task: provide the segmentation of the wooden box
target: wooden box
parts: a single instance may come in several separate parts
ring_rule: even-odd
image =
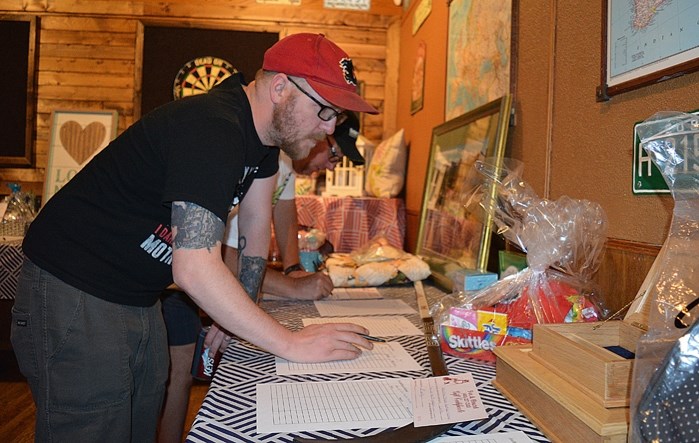
[[[533,330],[533,349],[530,356],[549,370],[587,394],[605,408],[629,406],[633,359],[625,358],[605,348],[614,346],[635,353],[636,345],[644,330],[640,327],[625,320],[593,323],[536,324]]]
[[[531,345],[512,345],[495,348],[495,353],[497,357],[495,387],[515,405],[553,442],[601,442],[626,443],[628,429],[629,407],[606,408],[573,385],[531,357],[532,349]]]

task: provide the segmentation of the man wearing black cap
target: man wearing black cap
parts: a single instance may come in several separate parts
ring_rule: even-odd
[[[347,157],[356,166],[364,165],[365,160],[356,146],[357,140],[359,133],[359,121],[357,117],[354,113],[346,113],[346,116],[342,116],[343,122],[338,124],[333,135],[320,142],[312,149],[310,154],[306,158],[293,161],[293,168],[298,174],[309,175],[314,172],[318,172],[324,169],[333,169],[335,165],[341,161],[342,157]],[[330,154],[327,157],[322,154],[324,153]]]
[[[348,112],[340,116],[334,133],[316,144],[307,157],[299,160],[292,160],[280,154],[280,168],[273,200],[273,217],[276,239],[280,249],[284,272],[280,273],[268,270],[265,275],[262,288],[265,293],[299,299],[310,299],[315,300],[328,296],[333,288],[332,282],[326,274],[311,274],[304,272],[300,264],[297,235],[298,227],[294,197],[295,193],[295,185],[294,174],[308,175],[325,170],[333,170],[343,157],[347,157],[356,165],[364,165],[364,159],[355,146],[359,132],[359,122],[355,114]],[[237,215],[232,214],[227,225],[227,231],[224,237],[224,245],[237,250]],[[224,259],[233,270],[238,259],[224,247]]]
[[[347,112],[339,116],[334,133],[318,143],[303,160],[292,160],[281,151],[280,154],[276,188],[272,198],[274,228],[285,272],[267,268],[262,285],[263,293],[294,299],[317,300],[328,296],[333,291],[333,283],[328,275],[322,272],[310,273],[301,268],[298,244],[298,227],[295,199],[295,174],[309,175],[325,169],[332,170],[345,156],[356,164],[364,164],[364,159],[356,146],[360,121],[354,113]],[[168,333],[170,357],[170,375],[158,432],[158,442],[181,441],[192,384],[191,366],[197,339],[202,326],[199,310],[183,292],[170,290],[167,298],[162,300],[164,317]],[[238,219],[236,210],[232,210],[227,223],[223,243],[223,259],[232,271],[237,272]],[[217,352],[224,352],[229,342],[224,341],[217,325],[213,323],[205,340],[205,347],[210,347]],[[220,342],[214,343],[217,336]]]
[[[359,335],[369,333],[364,327],[347,323],[316,325],[292,332],[263,312],[255,302],[264,274],[270,239],[271,199],[280,148],[293,159],[303,159],[317,143],[334,132],[337,116],[345,111],[378,112],[357,94],[352,62],[345,52],[320,34],[297,34],[284,38],[266,52],[262,69],[251,84],[243,85],[239,76],[231,76],[208,93],[169,102],[146,115],[117,137],[46,203],[24,237],[23,250],[25,256],[13,308],[12,343],[21,369],[30,386],[37,411],[35,433],[37,441],[81,441],[87,434],[91,440],[118,441],[153,441],[168,371],[167,344],[159,300],[161,292],[174,282],[224,329],[289,361],[316,362],[354,358],[373,344]],[[239,275],[236,279],[222,260],[221,246],[228,210],[239,205]]]

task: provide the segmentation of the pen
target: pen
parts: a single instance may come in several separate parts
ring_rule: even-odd
[[[379,338],[364,334],[357,334],[364,338],[371,341],[378,342],[386,342],[386,340],[381,338]]]

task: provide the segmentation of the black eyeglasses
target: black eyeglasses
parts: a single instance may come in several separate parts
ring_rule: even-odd
[[[338,154],[336,146],[333,144],[332,140],[328,137],[326,137],[326,140],[329,147],[330,154],[328,158],[329,162],[334,164],[339,163],[342,159],[342,155]]]
[[[339,111],[329,106],[325,105],[319,101],[302,88],[295,82],[289,77],[287,77],[292,84],[300,91],[318,105],[321,107],[317,115],[321,120],[325,121],[329,121],[336,117],[343,115],[343,111]]]

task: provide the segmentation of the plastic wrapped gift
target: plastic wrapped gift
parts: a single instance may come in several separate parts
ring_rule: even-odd
[[[638,305],[649,306],[647,332],[641,336],[637,345],[631,392],[631,416],[630,441],[695,441],[698,437],[696,429],[696,413],[699,409],[699,331],[695,326],[689,334],[687,329],[694,324],[699,313],[699,192],[699,119],[698,115],[675,112],[663,112],[655,115],[637,126],[637,130],[643,147],[661,172],[671,191],[675,203],[669,233],[639,293]]]
[[[399,284],[426,279],[430,274],[430,266],[418,257],[390,245],[387,239],[382,236],[377,236],[361,247],[350,253],[332,253],[325,264],[335,287],[352,287],[377,286]]]
[[[318,229],[314,228],[308,230],[300,230],[298,234],[298,238],[299,248],[302,251],[315,251],[319,249],[326,239],[326,234]]]
[[[313,228],[308,230],[300,230],[298,234],[299,253],[300,263],[303,268],[307,272],[316,272],[321,266],[323,262],[323,256],[319,249],[326,241],[326,233],[316,228]]]
[[[29,225],[34,219],[36,215],[35,203],[33,194],[21,191],[21,186],[11,182],[8,186],[12,193],[4,199],[4,204],[6,208],[2,216],[2,220],[0,226],[0,234],[4,236],[24,236],[25,232]]]
[[[608,313],[599,299],[599,291],[591,278],[598,268],[606,237],[607,222],[605,213],[598,204],[585,200],[577,200],[564,196],[555,201],[538,198],[529,185],[521,179],[521,164],[508,159],[508,166],[486,160],[476,162],[475,168],[489,180],[468,199],[467,205],[480,205],[485,213],[491,214],[494,223],[500,233],[527,253],[528,267],[477,292],[452,293],[432,308],[433,317],[440,326],[440,336],[443,350],[453,355],[494,361],[493,351],[496,346],[531,342],[533,324],[591,321],[598,321]]]

